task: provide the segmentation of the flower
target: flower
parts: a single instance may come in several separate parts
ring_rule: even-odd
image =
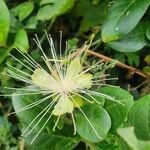
[[[12,57],[14,59],[24,66],[27,69],[32,73],[30,74],[18,69],[10,65],[8,66],[13,69],[8,69],[8,76],[18,79],[30,85],[36,86],[36,89],[32,90],[27,89],[23,89],[31,92],[27,93],[23,93],[22,95],[37,94],[43,94],[44,98],[30,104],[12,113],[18,113],[37,106],[38,105],[47,100],[52,99],[42,112],[37,116],[34,119],[28,126],[22,134],[26,136],[32,132],[33,130],[48,112],[51,110],[51,114],[40,130],[33,139],[31,143],[36,139],[44,127],[50,119],[52,115],[59,116],[53,128],[54,131],[61,116],[69,113],[71,115],[74,128],[74,134],[76,134],[76,126],[74,116],[74,111],[76,108],[79,109],[91,126],[96,135],[100,138],[97,132],[92,124],[86,115],[82,110],[82,106],[85,102],[92,103],[94,102],[98,104],[100,103],[95,99],[93,95],[97,95],[111,100],[115,100],[113,97],[94,91],[90,88],[94,85],[104,80],[99,80],[89,71],[92,69],[100,66],[102,61],[100,61],[88,68],[84,65],[86,50],[90,45],[86,45],[82,48],[77,50],[76,56],[72,53],[64,57],[62,56],[61,47],[60,48],[60,57],[56,56],[56,51],[54,47],[53,41],[50,35],[46,34],[51,48],[52,59],[48,59],[41,46],[37,36],[34,40],[40,49],[43,55],[43,59],[46,65],[47,69],[45,69],[28,54],[16,49],[21,53],[25,59],[25,63],[21,61],[17,58],[10,54]],[[28,133],[28,129],[35,123],[35,120],[39,120],[29,132]],[[83,95],[86,95],[91,98],[89,99]],[[16,88],[10,88],[6,87],[9,89],[18,89]],[[106,77],[103,74],[102,77]],[[16,73],[18,70],[19,74]]]
[[[39,68],[35,70],[31,77],[32,81],[40,88],[48,91],[52,91],[55,95],[59,95],[58,99],[56,100],[58,101],[54,108],[52,112],[53,115],[60,116],[66,113],[72,113],[76,105],[74,101],[71,100],[70,95],[76,95],[80,90],[89,89],[92,85],[92,77],[94,77],[90,74],[82,72],[82,66],[80,61],[79,58],[75,58],[68,64],[64,73],[64,68],[60,68],[60,65],[61,64],[56,64],[59,66],[57,69],[55,74],[53,74],[54,70],[54,69],[51,70],[51,74],[47,73],[45,70],[39,69]]]

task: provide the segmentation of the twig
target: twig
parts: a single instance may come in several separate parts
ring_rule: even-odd
[[[116,61],[116,65],[124,69],[130,70],[129,71],[133,74],[137,74],[147,79],[150,78],[140,70],[133,67],[127,65],[123,63],[118,61],[117,59]],[[102,59],[107,62],[111,62],[113,59],[104,55],[100,54],[90,50],[86,50],[88,54],[93,55],[97,57]]]

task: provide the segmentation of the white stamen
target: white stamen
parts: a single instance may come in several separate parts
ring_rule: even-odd
[[[95,128],[91,122],[83,111],[74,100],[71,95],[70,96],[72,100],[77,106],[78,108],[86,119],[95,133],[99,139],[102,139],[99,135]]]

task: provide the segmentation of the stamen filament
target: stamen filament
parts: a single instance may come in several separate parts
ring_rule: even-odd
[[[78,108],[86,119],[95,133],[99,139],[102,139],[99,135],[95,128],[91,122],[83,111],[74,100],[70,94],[69,94],[72,100],[77,106]]]

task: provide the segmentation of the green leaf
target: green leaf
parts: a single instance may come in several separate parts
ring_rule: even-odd
[[[19,90],[14,93],[13,92],[12,100],[14,108],[16,112],[21,110],[24,107],[41,99],[42,98],[40,94],[37,94],[33,95],[31,91],[31,94],[30,93],[30,91],[27,91]],[[42,104],[36,106],[29,109],[26,109],[22,111],[17,113],[17,114],[23,125],[25,127],[30,124],[35,117],[44,109],[46,104],[42,103]],[[46,118],[43,118],[42,122],[39,123],[35,129],[37,131],[41,129],[43,122],[45,122],[47,117],[51,114],[49,113],[47,113],[45,117]],[[31,128],[36,124],[39,119],[40,118],[39,116],[37,121],[37,118],[36,120],[31,126],[29,129],[33,129]],[[33,88],[29,87],[27,88],[30,90]],[[25,93],[29,93],[29,94],[25,94]]]
[[[122,52],[134,52],[139,50],[143,48],[147,43],[146,35],[145,34],[147,26],[147,24],[143,22],[144,23],[141,23],[132,31],[121,39],[120,40],[108,43],[109,46],[115,50]]]
[[[31,146],[32,149],[37,150],[45,149],[46,150],[50,148],[50,149],[57,150],[72,150],[79,142],[79,140],[74,138],[68,137],[57,135],[42,134],[40,137],[42,138],[38,138]],[[28,139],[28,144],[31,140],[33,139]]]
[[[6,44],[6,42],[9,30],[10,24],[10,18],[9,11],[4,1],[2,0],[0,0],[0,46],[5,46]]]
[[[124,142],[125,140],[126,142],[132,150],[149,150],[150,148],[150,141],[142,141],[138,139],[137,138],[134,133],[134,127],[127,127],[125,128],[121,128],[117,130],[119,131],[117,131],[119,135],[120,135],[123,140],[124,138]]]
[[[34,6],[32,2],[25,2],[21,4],[12,9],[11,10],[12,14],[15,16],[19,16],[19,20],[22,21],[28,17],[32,12],[34,8]]]
[[[37,16],[33,16],[31,17],[27,20],[27,24],[26,22],[25,28],[30,29],[35,29],[38,23]]]
[[[107,111],[109,114],[111,118],[112,124],[111,129],[113,132],[124,122],[127,115],[129,109],[133,103],[133,96],[127,91],[118,87],[103,87],[99,88],[99,91],[104,94],[114,97],[118,102],[121,102],[119,103],[115,102],[117,101],[105,100],[105,104],[104,107]],[[123,105],[119,104],[122,103]]]
[[[128,118],[129,124],[129,125],[134,126],[136,136],[140,139],[146,140],[150,140],[150,94],[148,95],[147,95],[143,97],[134,103],[134,104],[131,108],[129,112]]]
[[[104,42],[108,42],[117,40],[119,39],[130,32],[138,23],[146,11],[149,5],[150,5],[150,1],[148,0],[115,0],[109,12],[105,22],[102,28],[102,39]]]
[[[150,41],[150,24],[149,22],[146,32],[147,37]]]
[[[42,6],[39,10],[37,16],[38,19],[41,20],[48,20],[58,16],[65,13],[66,12],[73,7],[74,1],[75,0],[62,0],[64,1],[56,0],[41,0],[40,5],[42,5]]]
[[[24,29],[20,29],[16,34],[14,45],[15,47],[19,49],[23,52],[27,51],[29,49],[29,45],[28,38],[26,31]]]
[[[77,17],[83,17],[83,21],[82,19],[79,32],[82,33],[80,32],[85,32],[91,28],[92,27],[97,26],[95,25],[100,25],[102,24],[104,19],[106,15],[105,10],[107,9],[109,2],[108,0],[102,1],[104,2],[100,2],[96,5],[93,5],[91,1],[92,0],[79,0],[77,4],[76,4],[74,9],[73,11],[73,15],[75,15]]]
[[[75,114],[75,119],[76,123],[77,131],[82,138],[88,141],[93,142],[98,142],[102,140],[106,137],[111,125],[111,121],[109,116],[106,110],[101,107],[94,104],[87,104],[82,107],[81,108],[83,112],[84,112],[87,117],[87,118],[84,116],[80,110]],[[89,122],[90,120],[90,124]]]

